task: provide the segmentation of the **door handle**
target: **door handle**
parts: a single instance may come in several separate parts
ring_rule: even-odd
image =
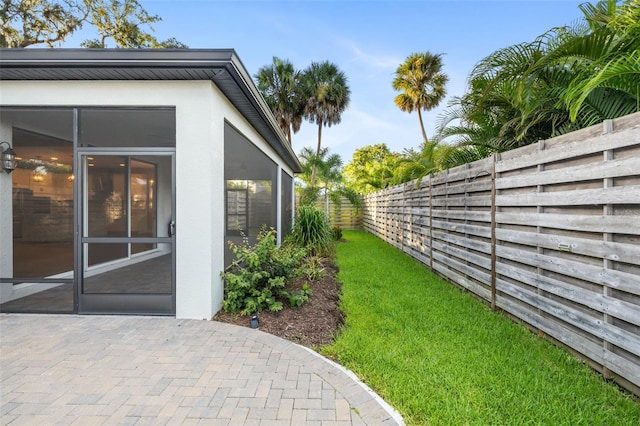
[[[170,221],[168,227],[168,233],[169,237],[172,237],[174,235],[175,235],[176,226],[175,221]]]

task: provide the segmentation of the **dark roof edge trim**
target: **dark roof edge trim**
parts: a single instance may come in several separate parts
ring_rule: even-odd
[[[238,76],[242,80],[243,86],[247,88],[253,101],[259,109],[264,120],[268,122],[276,135],[282,142],[281,146],[285,149],[286,155],[294,160],[297,167],[292,167],[295,172],[301,172],[302,168],[296,155],[288,141],[287,137],[284,132],[279,126],[272,112],[255,85],[251,77],[244,66],[241,61],[235,53],[231,59],[231,65]],[[279,154],[286,158],[281,151]]]
[[[78,68],[87,68],[96,70],[114,68],[125,71],[129,69],[184,69],[199,68],[226,70],[241,92],[266,126],[268,134],[255,123],[251,123],[294,172],[300,172],[302,168],[285,134],[279,126],[270,109],[259,92],[250,75],[233,49],[66,49],[0,49],[0,80],[6,80],[3,71],[12,71],[46,69],[71,70]],[[244,116],[243,112],[235,103],[233,97],[228,93],[224,94]],[[211,81],[219,87],[217,80],[225,76],[215,73]]]

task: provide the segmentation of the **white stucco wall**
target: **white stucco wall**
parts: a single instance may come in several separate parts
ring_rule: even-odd
[[[13,237],[12,184],[11,176],[0,168],[0,276],[12,276],[13,272],[13,245],[12,241]],[[12,144],[12,128],[9,124],[2,121],[0,116],[0,141],[4,141]],[[0,283],[0,300],[3,300],[6,295],[12,292],[12,283]],[[0,148],[0,152],[8,148],[5,143]]]
[[[220,308],[223,297],[223,286],[220,276],[224,266],[224,123],[226,119],[277,163],[281,163],[273,149],[264,142],[260,136],[210,81],[86,82],[82,81],[30,82],[0,81],[1,104],[15,106],[167,106],[176,108],[176,276],[176,317],[181,318],[210,319]],[[10,180],[4,175],[0,181],[0,192],[7,186],[10,200]],[[0,212],[0,226],[11,225],[11,210],[8,222]],[[5,253],[5,235],[3,231],[1,251]],[[284,169],[291,173],[289,168],[283,164]]]

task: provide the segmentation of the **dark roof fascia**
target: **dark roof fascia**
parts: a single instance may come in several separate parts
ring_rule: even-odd
[[[202,80],[206,79],[213,81],[229,100],[268,143],[296,173],[302,172],[302,168],[285,135],[278,125],[272,113],[253,82],[251,77],[233,49],[56,49],[0,49],[0,80]]]
[[[228,67],[233,69],[232,75],[237,77],[238,87],[242,88],[246,91],[245,96],[252,101],[256,110],[260,113],[261,117],[277,135],[280,141],[280,147],[286,151],[286,155],[276,149],[280,155],[284,158],[290,157],[295,160],[295,167],[290,165],[295,173],[302,173],[302,167],[285,134],[278,124],[271,110],[255,85],[252,78],[234,51],[233,51],[231,60]]]

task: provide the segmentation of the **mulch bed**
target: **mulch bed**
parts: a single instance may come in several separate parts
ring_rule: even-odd
[[[283,310],[276,312],[263,311],[257,314],[259,321],[259,330],[266,332],[311,348],[317,348],[332,343],[338,330],[342,327],[344,320],[343,315],[339,308],[339,298],[341,290],[341,285],[335,278],[338,271],[338,266],[327,260],[322,263],[327,275],[323,279],[316,281],[307,281],[299,278],[291,285],[295,289],[299,289],[305,282],[311,287],[312,293],[310,300],[300,307],[292,308],[285,304]],[[243,326],[250,327],[251,316],[245,316],[234,313],[227,313],[220,311],[213,319],[217,321]]]

